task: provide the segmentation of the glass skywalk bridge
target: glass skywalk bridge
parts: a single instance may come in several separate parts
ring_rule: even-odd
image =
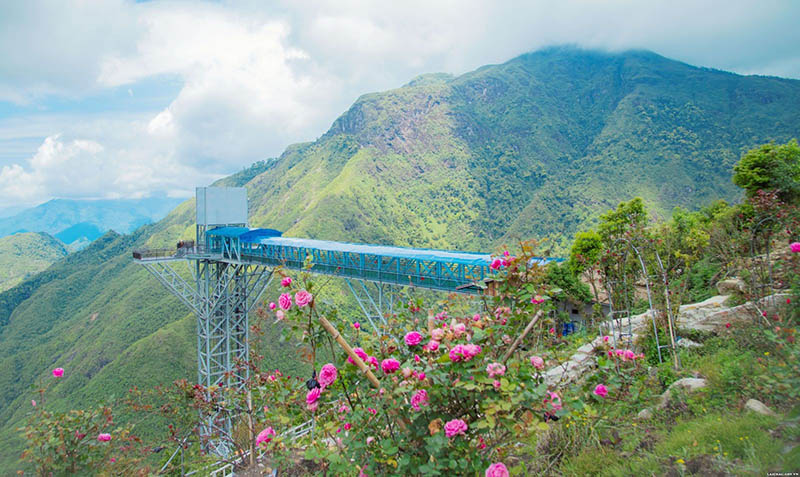
[[[288,269],[300,270],[308,266],[308,272],[377,283],[462,293],[477,294],[482,290],[482,281],[490,275],[490,254],[349,243],[297,238],[282,237],[280,232],[269,229],[250,229],[242,227],[222,227],[206,231],[206,253],[232,263],[261,264],[272,266],[282,266]]]

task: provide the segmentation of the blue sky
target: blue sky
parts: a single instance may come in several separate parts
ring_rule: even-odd
[[[384,2],[351,0],[202,1],[50,0],[0,3],[0,208],[34,205],[54,197],[85,198],[142,197],[157,193],[188,197],[195,187],[236,171],[259,159],[278,156],[289,143],[316,139],[360,94],[400,86],[418,74],[442,71],[457,74],[545,46],[571,44],[614,51],[641,47],[688,63],[744,73],[800,78],[800,32],[795,23],[800,14],[800,2],[784,1],[536,1],[469,0]]]

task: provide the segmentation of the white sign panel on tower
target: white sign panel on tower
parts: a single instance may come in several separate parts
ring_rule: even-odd
[[[248,224],[248,214],[247,193],[245,187],[196,187],[196,223],[202,225]]]

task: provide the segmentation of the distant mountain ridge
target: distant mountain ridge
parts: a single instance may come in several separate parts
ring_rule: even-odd
[[[142,225],[160,220],[184,199],[163,198],[90,200],[54,199],[35,207],[21,211],[10,217],[0,218],[0,237],[22,232],[43,232],[56,236],[68,245],[78,242],[91,242],[110,229],[120,233],[129,233]]]
[[[800,134],[800,81],[740,75],[690,66],[648,52],[634,51],[614,54],[570,48],[552,48],[517,57],[503,64],[486,66],[460,76],[422,75],[399,89],[361,96],[317,141],[292,145],[279,157],[219,181],[216,185],[247,186],[253,226],[277,228],[289,236],[415,246],[490,251],[517,238],[548,237],[555,253],[602,211],[634,196],[642,196],[654,212],[666,215],[674,206],[697,207],[718,198],[737,200],[741,195],[731,182],[731,168],[743,152],[769,140],[784,142]],[[62,408],[96,402],[111,395],[122,396],[131,385],[145,387],[179,378],[195,379],[196,323],[185,308],[140,267],[130,262],[132,248],[174,246],[175,240],[194,236],[194,203],[190,199],[173,210],[164,219],[123,236],[112,232],[0,295],[0,474],[13,472],[21,443],[14,429],[30,407],[29,386],[56,365],[69,370],[54,388],[61,397],[51,403]],[[265,353],[268,362],[283,363],[294,352],[277,343]]]

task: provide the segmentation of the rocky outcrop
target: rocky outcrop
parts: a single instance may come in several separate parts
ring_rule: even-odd
[[[716,287],[720,295],[730,295],[736,293],[744,294],[747,290],[747,286],[745,282],[739,278],[731,278],[718,282]]]
[[[762,311],[772,313],[778,303],[784,302],[789,295],[783,294],[776,294],[761,299],[754,304],[750,302],[734,307],[723,306],[728,296],[716,296],[702,302],[695,304],[681,306],[677,322],[677,327],[705,331],[711,331],[724,329],[728,323],[734,324],[739,323],[752,322],[760,317]]]
[[[567,361],[546,371],[544,377],[548,386],[562,386],[568,383],[576,381],[590,370],[596,367],[595,350],[603,346],[603,341],[602,337],[597,337],[592,341],[580,347],[576,351]]]
[[[755,399],[749,399],[745,404],[745,408],[759,414],[770,416],[776,416],[775,412],[773,411],[763,403]]]
[[[728,307],[724,304],[730,296],[724,295],[715,296],[698,303],[682,305],[679,310],[676,324],[677,328],[705,331],[724,330],[727,324],[750,322],[760,317],[762,311],[772,312],[778,303],[784,303],[788,295],[782,294],[775,294],[760,300],[755,304],[749,302],[735,307]],[[581,347],[565,362],[558,366],[548,369],[545,373],[545,382],[550,386],[561,386],[579,379],[587,372],[596,366],[596,349],[603,347],[603,338],[600,336]],[[641,314],[630,317],[630,327],[632,334],[632,343],[652,327],[653,312],[649,310]],[[692,392],[703,379],[693,378],[684,378],[674,383],[670,388],[677,386],[688,387]],[[689,348],[701,346],[702,345],[686,338],[682,338],[677,341],[676,345]],[[612,334],[613,329],[608,321],[600,326],[604,334]],[[627,332],[628,322],[623,319],[623,331]]]

